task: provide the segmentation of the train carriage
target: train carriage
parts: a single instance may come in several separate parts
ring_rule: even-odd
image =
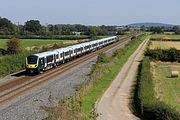
[[[98,40],[96,40],[79,44],[70,46],[63,48],[56,49],[52,51],[49,51],[37,54],[31,55],[26,58],[26,60],[25,64],[27,73],[39,73],[44,70],[49,69],[58,65],[65,62],[66,61],[68,61],[78,56],[80,56],[86,53],[97,50],[98,49],[108,45],[112,43],[117,41],[118,40],[116,36],[114,36],[112,37],[105,38]]]
[[[49,69],[55,66],[56,66],[56,64],[57,52],[51,51],[47,51],[49,52],[45,52],[37,54],[32,55],[27,57],[26,60],[26,69],[27,73],[40,73],[40,71],[47,69]]]

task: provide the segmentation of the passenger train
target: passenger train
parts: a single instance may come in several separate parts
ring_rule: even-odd
[[[70,46],[63,48],[56,49],[52,51],[49,51],[36,54],[31,55],[26,58],[25,64],[26,72],[29,74],[35,73],[39,74],[40,72],[45,70],[50,69],[59,65],[67,61],[77,57],[85,54],[86,53],[97,50],[98,49],[108,45],[112,43],[117,41],[118,40],[117,36],[113,36],[111,37],[105,38],[97,40],[95,40],[79,44]]]

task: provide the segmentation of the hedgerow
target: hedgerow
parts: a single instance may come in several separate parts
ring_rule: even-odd
[[[161,49],[157,49],[153,50],[147,49],[145,53],[145,56],[149,56],[151,59],[163,61],[168,62],[180,62],[180,50],[178,50],[175,48],[171,48],[169,49],[164,49],[166,50]]]
[[[153,82],[151,75],[150,68],[150,61],[149,57],[144,57],[144,58],[140,66],[139,65],[139,70],[138,72],[136,90],[134,95],[137,95],[135,96],[134,97],[134,103],[137,111],[141,118],[142,117],[143,119],[152,120],[180,120],[180,113],[163,102],[158,100],[155,96],[155,94]]]

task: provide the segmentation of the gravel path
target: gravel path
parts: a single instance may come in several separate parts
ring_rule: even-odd
[[[59,100],[66,96],[72,95],[75,91],[76,90],[76,86],[80,84],[89,80],[89,78],[88,74],[90,73],[91,67],[96,61],[97,57],[95,57],[91,59],[77,66],[76,66],[69,70],[63,73],[49,81],[42,84],[41,85],[34,88],[29,91],[24,93],[18,97],[9,102],[5,104],[1,104],[0,107],[0,120],[40,120],[48,116],[48,113],[42,109],[42,106],[53,106],[57,104]],[[118,48],[122,47],[131,40],[128,39],[127,41],[107,51],[107,53],[111,53]],[[13,79],[10,76],[3,78],[3,81],[9,80]]]
[[[99,115],[97,119],[98,120],[137,120],[140,118],[138,118],[132,114],[129,108],[130,95],[130,91],[133,84],[134,80],[137,70],[139,63],[139,62],[141,59],[148,40],[150,38],[147,38],[129,58],[128,60],[123,66],[121,70],[111,85],[104,94],[96,106],[96,110]]]

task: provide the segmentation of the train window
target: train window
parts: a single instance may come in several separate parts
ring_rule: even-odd
[[[83,50],[82,46],[81,48],[78,48],[77,50],[78,52]]]
[[[63,53],[61,53],[60,55],[61,59],[63,57]]]
[[[95,44],[93,44],[93,47],[97,45]]]
[[[58,57],[60,56],[56,55],[56,59],[60,58]]]
[[[99,45],[103,44],[103,42],[100,42]]]
[[[51,56],[47,56],[47,63],[50,62],[54,61],[53,60],[53,55],[49,55]]]
[[[27,60],[28,64],[36,64],[37,62],[38,57],[36,56],[31,56],[27,57]]]
[[[86,46],[83,48],[87,49],[91,47],[90,46]]]
[[[42,66],[46,65],[45,64],[44,58],[40,58],[39,60],[39,64]]]
[[[77,47],[74,51],[75,53],[79,51],[78,50]]]
[[[91,45],[89,45],[84,48],[87,49],[91,47]]]
[[[70,51],[66,51],[68,52],[65,52],[65,56],[66,56],[70,55]]]
[[[71,49],[70,53],[73,54],[73,51]]]

